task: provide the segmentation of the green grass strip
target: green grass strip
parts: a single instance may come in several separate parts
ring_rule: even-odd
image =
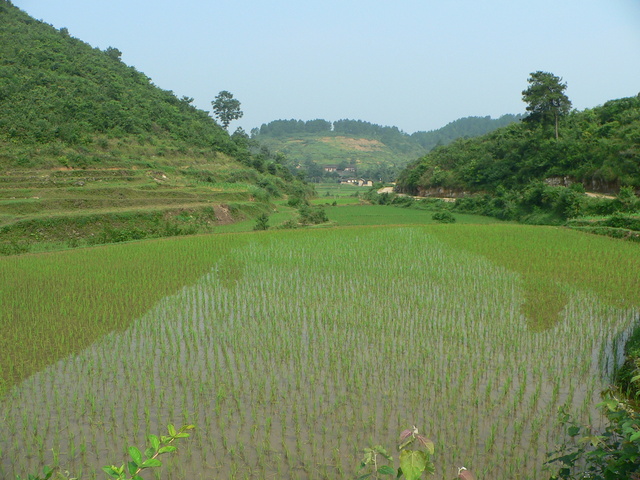
[[[232,248],[245,243],[250,236],[243,235],[217,235],[188,237],[64,251],[53,253],[0,258],[0,385],[0,389],[13,385],[55,361],[82,350],[110,331],[126,329],[132,321],[142,315],[160,299],[194,282],[210,269],[215,262]]]
[[[450,225],[434,228],[433,233],[442,241],[450,246],[484,256],[496,264],[522,275],[525,291],[525,302],[522,308],[523,312],[531,322],[534,329],[548,328],[557,322],[559,315],[567,300],[566,288],[576,288],[592,292],[611,305],[624,308],[636,308],[640,306],[640,245],[604,237],[589,235],[572,230],[555,227],[531,227],[520,225],[500,224],[496,225]]]

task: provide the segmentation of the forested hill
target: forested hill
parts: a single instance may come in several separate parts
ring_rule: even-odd
[[[532,183],[540,181],[581,184],[588,190],[596,192],[615,193],[624,186],[640,189],[640,96],[609,101],[600,106],[582,111],[573,111],[562,117],[559,123],[559,138],[555,138],[552,125],[532,121],[513,124],[477,138],[458,140],[447,146],[438,148],[412,164],[399,176],[397,189],[401,192],[415,194],[438,190],[442,191],[493,192],[506,189],[523,189]]]
[[[437,130],[408,134],[393,126],[383,126],[360,120],[344,119],[332,122],[322,119],[308,120],[276,120],[251,130],[251,136],[272,149],[284,153],[290,162],[307,170],[309,177],[315,178],[322,174],[322,166],[333,165],[345,167],[356,167],[359,176],[392,180],[406,164],[413,161],[438,145],[448,144],[457,138],[480,135],[519,120],[521,116],[505,115],[496,120],[488,117],[470,117],[459,119]]]
[[[160,89],[144,74],[120,61],[121,52],[111,46],[103,52],[71,36],[66,28],[58,29],[34,19],[5,0],[0,0],[0,254],[90,245],[153,237],[212,232],[224,224],[273,210],[270,199],[286,194],[309,195],[312,189],[293,176],[279,156],[257,146],[240,130],[230,136],[209,114],[194,107],[190,98],[178,98],[171,92]]]
[[[459,138],[468,138],[483,135],[497,129],[519,121],[524,117],[521,115],[506,114],[494,120],[490,116],[480,117],[465,117],[451,122],[439,129],[426,132],[422,131],[415,132],[410,136],[426,149],[430,150],[440,145],[446,145]]]
[[[117,161],[117,156],[106,154],[107,145],[118,139],[138,146],[156,144],[157,150],[166,155],[179,151],[182,155],[221,152],[234,157],[238,152],[237,144],[207,113],[192,106],[189,98],[178,99],[173,93],[156,87],[147,76],[120,61],[121,52],[111,46],[103,52],[71,36],[66,28],[58,29],[32,18],[6,0],[0,0],[0,140],[3,146],[2,165],[37,166],[64,157],[66,162],[93,163]],[[128,148],[129,152],[150,152],[154,149]]]

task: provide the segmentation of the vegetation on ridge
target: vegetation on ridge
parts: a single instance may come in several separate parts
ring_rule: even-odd
[[[640,96],[608,101],[601,106],[579,112],[571,111],[559,124],[559,139],[554,138],[554,125],[547,122],[528,122],[509,125],[481,137],[458,140],[447,146],[438,148],[410,165],[398,178],[398,191],[415,195],[437,190],[444,192],[495,192],[512,189],[521,189],[534,182],[556,177],[562,186],[570,182],[582,184],[589,191],[616,193],[621,186],[640,187]]]
[[[571,103],[563,93],[566,86],[558,77],[546,72],[533,72],[529,80],[530,87],[521,93],[530,113],[521,123],[513,124],[477,138],[458,140],[447,146],[439,147],[407,167],[398,177],[396,192],[429,197],[455,197],[456,201],[448,207],[458,211],[488,215],[502,219],[541,224],[563,224],[570,218],[572,227],[621,238],[640,240],[639,220],[640,200],[637,196],[640,189],[640,96],[608,101],[604,105],[582,111],[569,111]]]
[[[188,98],[178,99],[172,92],[158,89],[147,76],[122,62],[118,50],[110,47],[103,52],[70,35],[65,28],[59,30],[34,19],[4,0],[0,4],[0,112],[0,138],[6,146],[17,142],[41,148],[29,150],[29,157],[43,157],[42,146],[56,142],[94,152],[104,150],[100,139],[132,137],[143,145],[164,140],[174,148],[193,149],[205,149],[232,154],[237,153],[237,147],[229,136],[203,111],[196,109]],[[3,166],[13,166],[22,159],[13,157],[11,151],[3,155]]]

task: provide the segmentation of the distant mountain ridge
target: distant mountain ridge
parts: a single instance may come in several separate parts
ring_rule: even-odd
[[[425,148],[430,150],[439,145],[446,145],[459,138],[469,138],[483,135],[497,129],[522,120],[524,116],[520,114],[515,115],[511,114],[506,114],[494,119],[489,116],[481,117],[473,116],[457,119],[438,129],[426,132],[420,131],[414,133],[410,136],[415,139]]]
[[[360,176],[392,181],[401,169],[436,146],[448,144],[458,138],[467,138],[483,134],[520,120],[521,116],[508,114],[496,119],[489,117],[467,117],[456,120],[439,129],[428,132],[405,133],[395,126],[383,126],[360,120],[343,119],[332,122],[323,119],[305,120],[275,120],[251,130],[251,136],[271,149],[283,153],[292,164],[306,169],[310,177],[315,178],[322,175],[322,167],[330,165],[357,167]]]

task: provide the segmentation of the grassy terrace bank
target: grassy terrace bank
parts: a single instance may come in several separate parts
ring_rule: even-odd
[[[170,422],[196,423],[198,429],[180,456],[168,462],[166,478],[269,478],[351,478],[359,449],[372,442],[392,445],[399,430],[415,422],[436,441],[438,477],[454,477],[455,465],[466,464],[484,478],[509,478],[517,471],[532,479],[540,478],[544,456],[563,435],[555,422],[557,406],[569,405],[582,421],[598,424],[600,417],[592,408],[611,371],[611,360],[624,332],[637,320],[640,262],[639,245],[562,229],[504,224],[482,225],[457,224],[396,227],[360,227],[274,231],[155,240],[45,254],[0,258],[0,366],[6,394],[0,406],[8,434],[0,440],[0,476],[8,478],[57,462],[84,478],[101,478],[100,466],[119,459],[121,445],[144,444],[144,436]]]

